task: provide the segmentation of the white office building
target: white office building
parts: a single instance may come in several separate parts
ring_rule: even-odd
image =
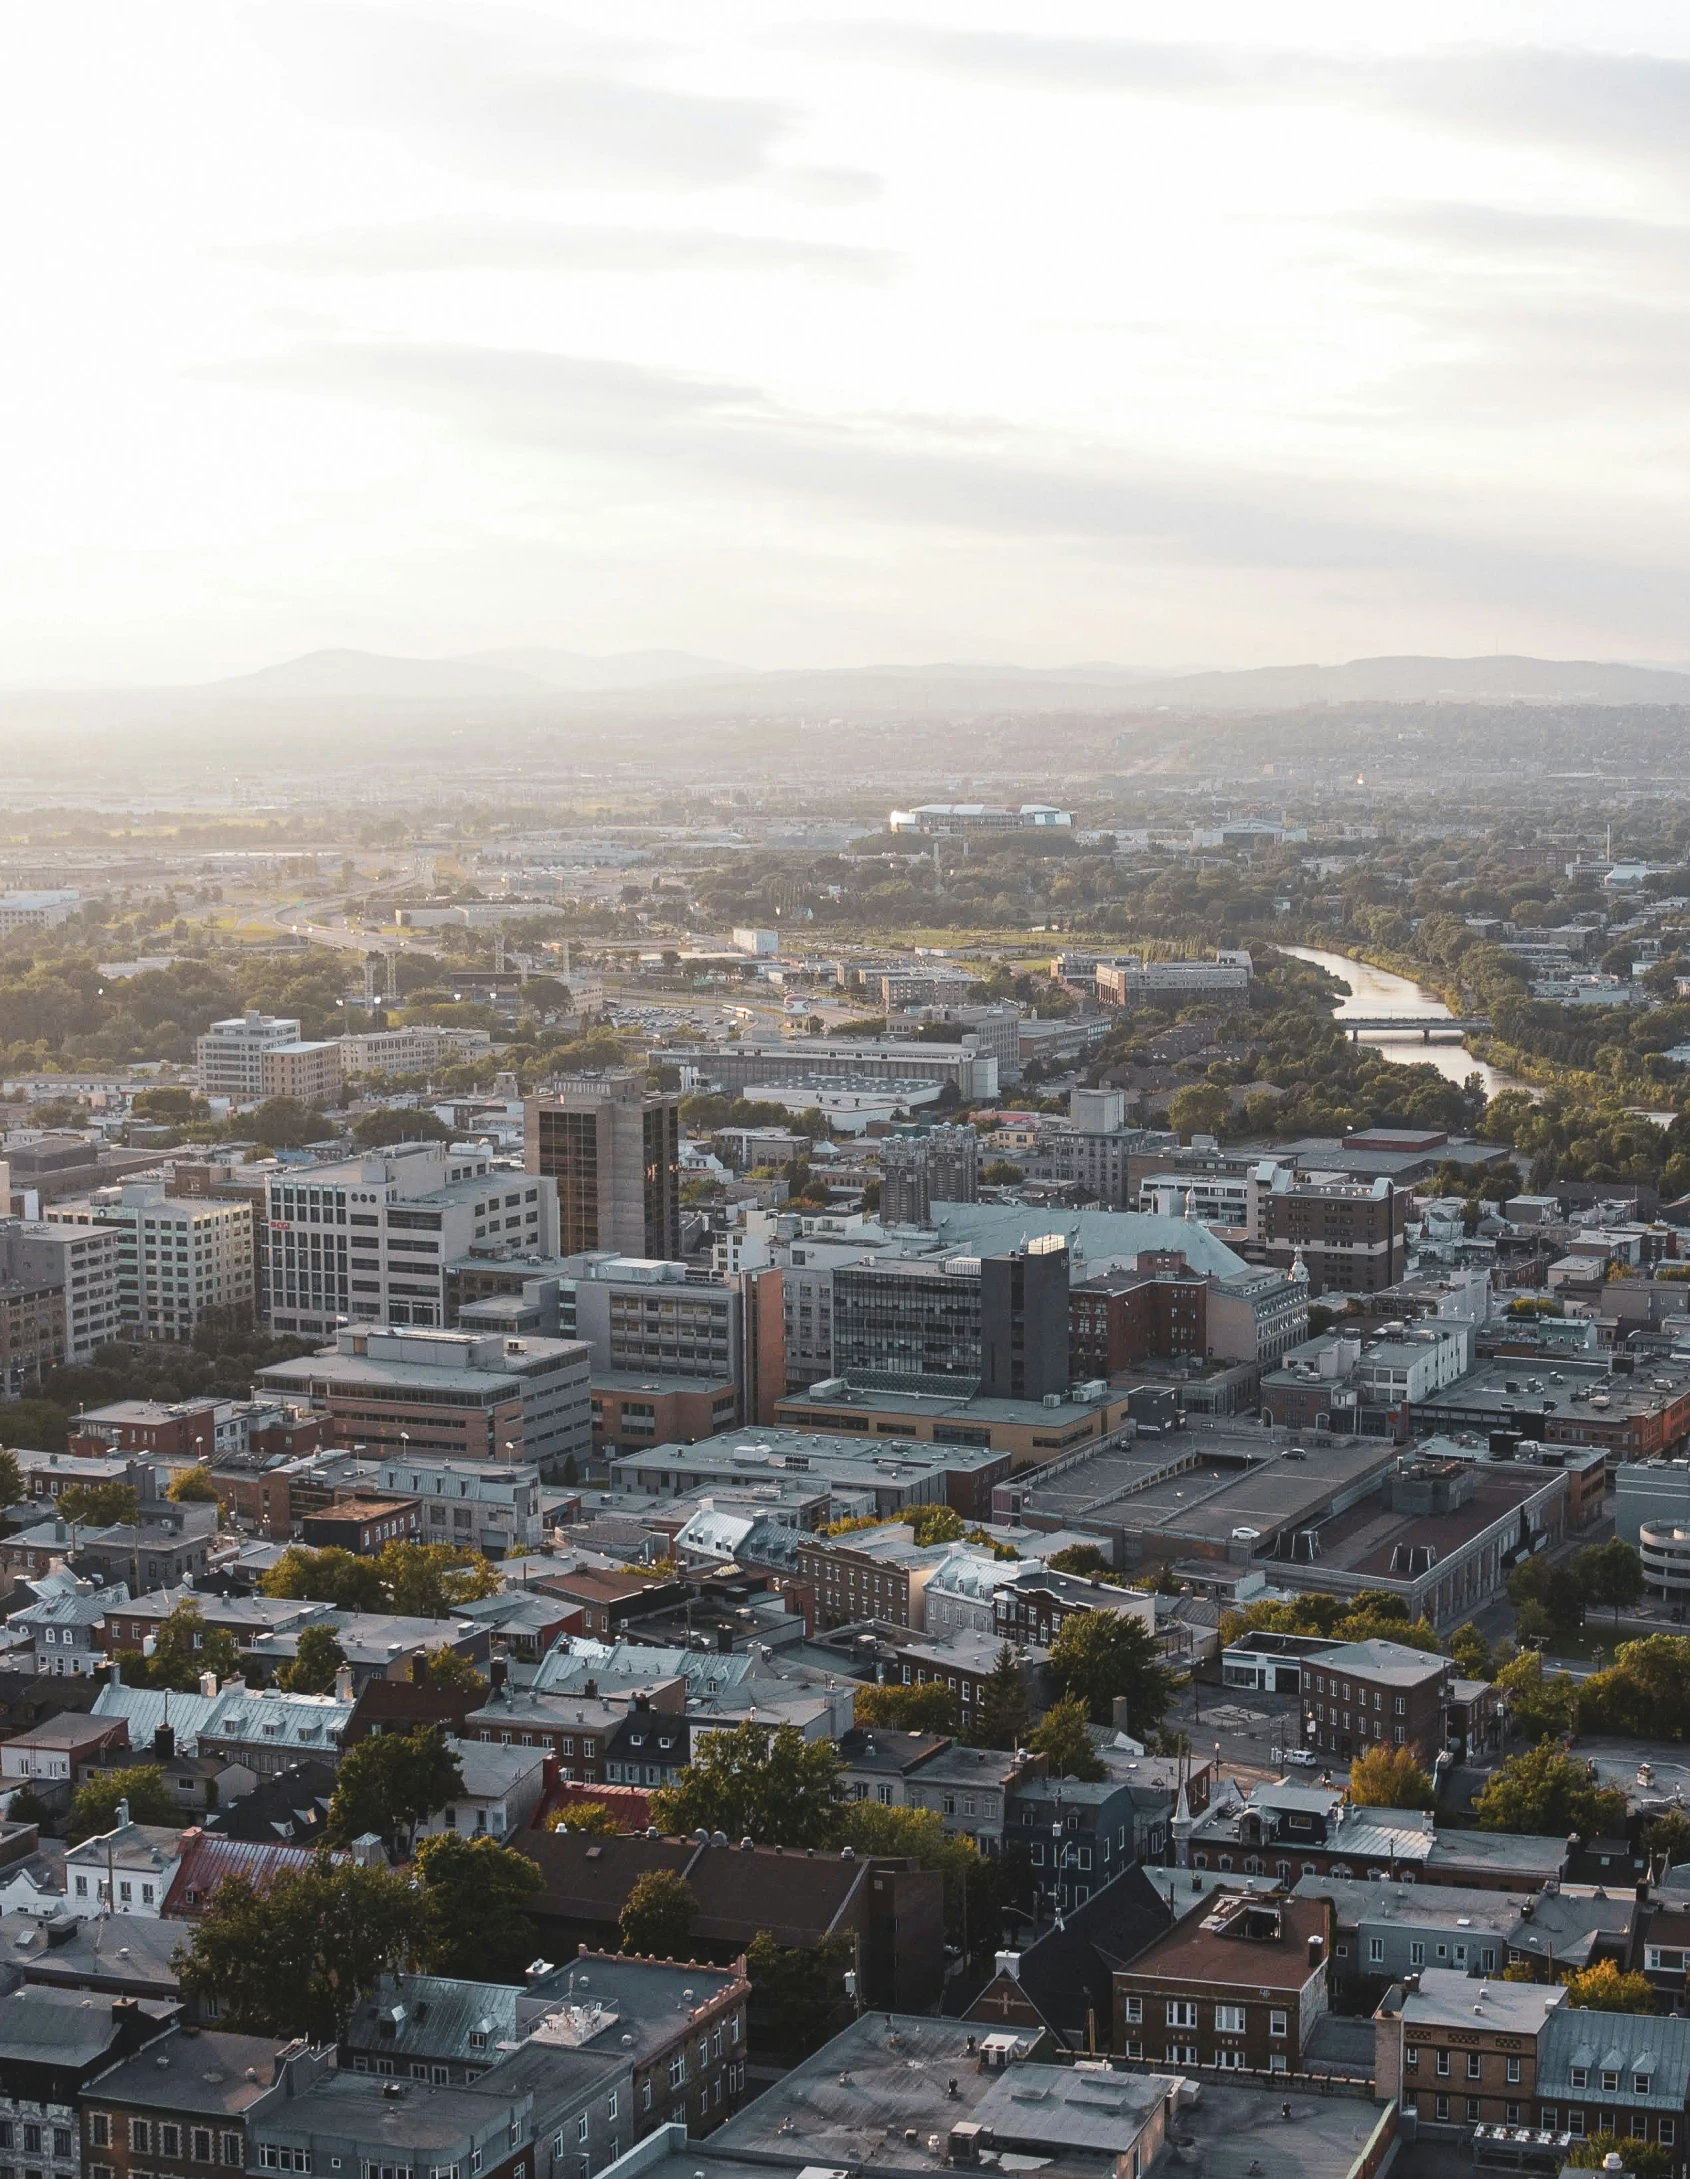
[[[259,1099],[264,1093],[264,1054],[301,1043],[301,1023],[298,1018],[270,1017],[251,1007],[240,1016],[214,1021],[207,1032],[196,1040],[196,1065],[201,1093],[245,1101]]]
[[[343,1321],[440,1328],[445,1324],[444,1267],[471,1252],[491,1256],[552,1258],[558,1253],[557,1183],[550,1178],[497,1166],[485,1150],[420,1142],[400,1145],[341,1164],[281,1171],[266,1182],[269,1320],[276,1331],[328,1335]]]
[[[229,1309],[250,1316],[255,1306],[253,1207],[249,1202],[168,1196],[161,1182],[135,1182],[96,1191],[89,1198],[47,1206],[45,1215],[50,1224],[111,1228],[117,1236],[117,1307],[123,1337],[157,1341],[186,1341],[209,1309]]]

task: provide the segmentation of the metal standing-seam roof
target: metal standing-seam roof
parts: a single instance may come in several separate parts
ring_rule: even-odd
[[[1589,2094],[1597,2096],[1597,2078],[1604,2070],[1622,2075],[1618,2097],[1623,2103],[1674,2112],[1682,2110],[1690,2093],[1690,2021],[1679,2015],[1610,2013],[1566,2006],[1551,2015],[1539,2050],[1538,2093],[1545,2096],[1570,2090],[1570,2068],[1583,2066],[1592,2077]],[[1638,2092],[1637,2077],[1648,2077],[1648,2091]]]

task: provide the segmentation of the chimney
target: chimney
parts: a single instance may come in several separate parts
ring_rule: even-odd
[[[213,1698],[218,1694],[217,1674],[208,1669],[199,1676],[199,1691],[202,1697]]]
[[[501,1657],[492,1657],[489,1663],[490,1692],[497,1694],[505,1688],[508,1675],[508,1661]]]
[[[338,1701],[349,1703],[353,1700],[353,1676],[350,1664],[344,1663],[337,1668],[335,1676],[334,1693]]]
[[[175,1736],[173,1727],[166,1722],[160,1724],[155,1730],[152,1742],[152,1752],[163,1762],[167,1763],[173,1760],[175,1753]]]
[[[996,1955],[995,1964],[996,1972],[1018,1982],[1021,1959],[1020,1951],[1001,1950]]]
[[[115,1821],[116,1828],[121,1829],[128,1827],[130,1823],[130,1808],[128,1800],[124,1797],[117,1805]]]
[[[1323,1960],[1325,1947],[1323,1938],[1317,1934],[1311,1934],[1308,1939],[1308,1958],[1311,1969],[1320,1966]]]

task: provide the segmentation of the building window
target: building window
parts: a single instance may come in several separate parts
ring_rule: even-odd
[[[152,2127],[150,2121],[131,2117],[129,2124],[129,2145],[133,2151],[150,2152],[152,2145]]]
[[[1466,2075],[1469,2080],[1479,2080],[1482,2076],[1482,2054],[1477,2051],[1468,2051],[1466,2061]]]
[[[1236,2005],[1217,2004],[1215,2008],[1215,2028],[1218,2033],[1242,2034],[1245,2030],[1245,2007]]]
[[[1382,1938],[1376,1936],[1369,1939],[1369,1957],[1370,1963],[1382,1963],[1384,1955],[1384,1946]]]
[[[1141,2024],[1143,2020],[1143,2001],[1141,1997],[1128,1995],[1124,2001],[1124,2019],[1129,2024]]]
[[[1474,2098],[1466,2098],[1465,2112],[1467,2123],[1477,2123],[1480,2118],[1480,2104],[1478,2099]]]
[[[1435,2117],[1440,2121],[1448,2121],[1450,2114],[1450,2098],[1446,2095],[1438,2095],[1435,2100]]]
[[[1435,2070],[1438,2077],[1443,2078],[1449,2078],[1451,2070],[1450,2055],[1448,2049],[1439,2049],[1435,2055]]]
[[[1506,2081],[1509,2085],[1518,2085],[1521,2081],[1521,2058],[1517,2057],[1509,2057],[1506,2061],[1505,2073]]]
[[[1277,2037],[1283,2037],[1287,2032],[1287,2013],[1282,2010],[1271,2010],[1270,2015],[1270,2035]]]
[[[109,2146],[111,2141],[110,2123],[109,2114],[97,2112],[91,2115],[89,2122],[89,2140],[91,2146],[102,2147]],[[6,2145],[9,2145],[9,2127],[5,2134]]]

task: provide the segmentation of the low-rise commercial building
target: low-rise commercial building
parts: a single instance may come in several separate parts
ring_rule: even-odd
[[[341,1331],[335,1345],[313,1356],[267,1366],[258,1377],[267,1390],[321,1408],[342,1441],[379,1455],[406,1457],[411,1450],[452,1460],[534,1464],[548,1480],[561,1477],[568,1461],[584,1467],[591,1453],[590,1354],[581,1342],[538,1338],[514,1340],[437,1330],[350,1327]]]

